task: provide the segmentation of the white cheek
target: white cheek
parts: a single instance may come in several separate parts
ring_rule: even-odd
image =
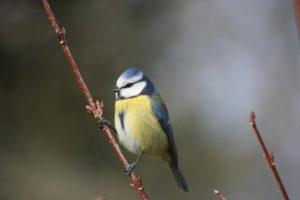
[[[128,98],[139,95],[142,92],[146,85],[146,82],[144,81],[136,83],[134,85],[129,88],[125,88],[120,91],[121,96],[125,97],[123,98]]]

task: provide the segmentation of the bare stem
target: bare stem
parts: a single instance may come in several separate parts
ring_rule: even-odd
[[[95,102],[84,81],[78,69],[77,65],[67,44],[66,37],[66,32],[65,28],[61,28],[57,22],[49,4],[47,0],[42,0],[43,5],[53,28],[60,44],[74,73],[79,84],[88,102],[87,111],[93,114],[93,116],[97,122],[103,119],[102,114],[103,116],[103,109],[104,105],[102,101],[95,101]],[[106,125],[102,126],[102,130],[107,138],[109,142],[112,146],[114,151],[125,168],[129,165],[127,160],[121,150],[115,138],[108,127]],[[141,179],[136,176],[134,172],[130,174],[131,180],[132,181],[131,186],[137,190],[143,200],[148,200],[149,198],[142,185]]]
[[[215,189],[214,192],[214,193],[219,199],[220,200],[227,200],[225,198],[221,193],[221,192]]]
[[[298,36],[300,32],[300,0],[294,0],[294,7],[296,20],[298,31]]]
[[[263,156],[264,160],[266,160],[269,166],[272,171],[278,185],[285,200],[289,200],[289,198],[284,186],[284,185],[277,170],[276,165],[274,161],[274,155],[268,151],[268,150],[263,140],[258,128],[257,129],[255,113],[251,111],[250,116],[250,125],[253,129],[259,141],[261,148],[262,146]]]

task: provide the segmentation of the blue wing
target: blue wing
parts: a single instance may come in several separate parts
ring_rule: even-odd
[[[168,138],[169,144],[170,149],[169,150],[172,160],[172,165],[177,167],[178,166],[177,151],[175,143],[175,141],[171,124],[169,120],[168,112],[166,107],[163,101],[158,93],[154,93],[151,97],[151,106],[162,128],[166,134]]]

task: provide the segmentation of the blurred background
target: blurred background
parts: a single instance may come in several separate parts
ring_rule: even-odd
[[[138,175],[142,177],[144,186],[152,199],[217,199],[213,193],[214,188],[220,190],[228,200],[241,199],[248,200],[283,199],[273,176],[262,157],[261,149],[249,124],[249,114],[251,110],[256,111],[258,125],[269,149],[274,153],[278,168],[291,199],[300,199],[300,167],[300,93],[299,43],[294,14],[293,1],[269,0],[236,1],[232,0],[185,0],[150,1],[142,0],[95,0],[83,1],[49,1],[60,24],[67,29],[67,40],[84,79],[94,97],[105,101],[105,118],[113,120],[114,106],[114,97],[112,89],[119,74],[130,66],[138,66],[152,79],[167,104],[176,137],[180,166],[189,184],[190,192],[185,193],[178,189],[175,181],[167,165],[158,158],[145,157],[136,170]],[[94,200],[99,197],[107,199],[139,199],[137,193],[129,187],[129,179],[123,173],[123,169],[103,134],[96,126],[94,119],[85,110],[86,101],[76,81],[64,54],[56,39],[49,21],[39,1],[17,1],[1,0],[0,5],[1,28],[0,33],[0,101],[1,105],[0,120],[0,200],[26,199],[31,200]],[[124,150],[128,160],[132,161],[137,157]]]

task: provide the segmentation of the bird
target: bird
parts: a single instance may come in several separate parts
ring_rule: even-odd
[[[126,70],[119,76],[116,82],[116,86],[113,90],[116,99],[115,104],[115,111],[114,120],[119,142],[129,151],[138,155],[138,157],[135,162],[131,163],[125,170],[128,175],[133,172],[138,163],[144,155],[154,156],[158,156],[167,162],[173,174],[180,189],[188,192],[188,185],[178,166],[178,157],[175,140],[166,105],[158,92],[155,88],[152,82],[142,71],[134,67]]]

